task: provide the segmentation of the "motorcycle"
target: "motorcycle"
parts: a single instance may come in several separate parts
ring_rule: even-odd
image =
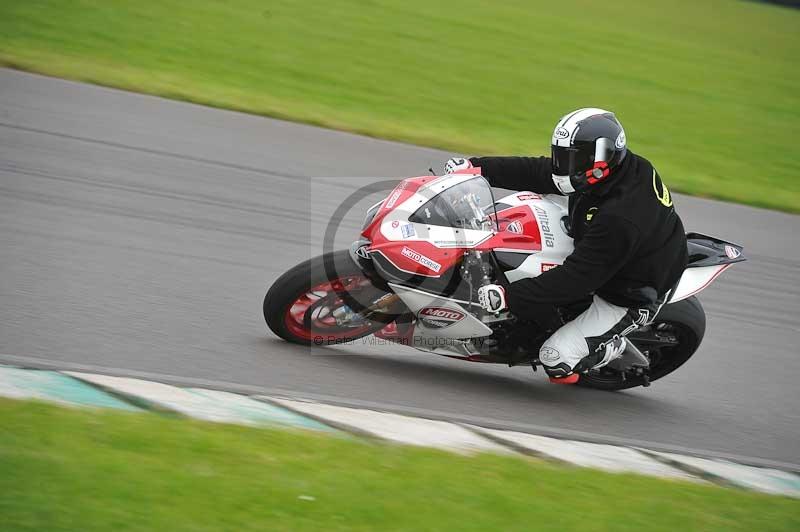
[[[268,326],[277,336],[294,343],[315,346],[344,344],[369,335],[434,354],[476,362],[539,366],[538,351],[544,340],[552,333],[507,311],[491,314],[477,304],[477,288],[490,283],[509,283],[559,267],[573,250],[566,197],[517,191],[495,201],[490,185],[477,167],[441,176],[424,176],[405,179],[383,200],[368,209],[359,238],[348,249],[327,253],[299,264],[279,277],[267,292],[262,309]],[[698,349],[705,333],[705,312],[696,296],[732,264],[745,260],[741,246],[706,235],[688,233],[688,266],[655,318],[627,335],[627,348],[623,356],[604,367],[581,374],[578,385],[607,390],[646,386],[681,367]],[[590,299],[556,309],[567,322],[589,307]]]

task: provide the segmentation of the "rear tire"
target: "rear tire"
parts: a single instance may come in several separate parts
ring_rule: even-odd
[[[351,293],[345,298],[349,306],[356,312],[363,309],[362,301],[366,305],[386,293],[373,286],[350,257],[348,250],[341,250],[308,260],[292,268],[277,279],[266,294],[263,304],[263,312],[266,323],[272,332],[283,339],[293,343],[318,346],[343,343],[363,337],[378,331],[395,318],[388,316],[366,321],[363,326],[350,328],[335,325],[321,326],[319,321],[312,321],[305,315],[314,311],[306,310],[302,320],[297,318],[298,312],[292,313],[292,309],[305,297],[309,301],[314,301],[306,295],[320,293],[335,294],[332,282],[340,282],[344,280],[355,280],[362,285],[358,294]],[[345,305],[340,301],[339,306]]]
[[[645,342],[637,343],[637,336],[657,334],[661,333],[673,335],[678,339],[677,345],[661,348],[656,352],[651,352],[651,366],[649,376],[651,382],[661,378],[676,370],[694,354],[700,345],[704,336],[706,324],[706,317],[702,306],[697,298],[693,296],[673,304],[665,305],[657,316],[648,333],[643,333],[636,331],[627,337],[643,351],[647,350]],[[577,384],[587,387],[605,390],[621,390],[643,385],[642,378],[629,377],[624,381],[621,374],[607,370],[606,372],[582,374]]]

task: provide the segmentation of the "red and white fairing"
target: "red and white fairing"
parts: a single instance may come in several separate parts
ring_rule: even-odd
[[[572,239],[567,235],[561,220],[567,215],[565,198],[549,197],[527,192],[518,192],[501,199],[498,203],[500,210],[486,213],[497,223],[489,230],[450,227],[410,221],[410,217],[434,197],[453,187],[480,176],[478,167],[443,176],[425,176],[403,180],[383,201],[373,219],[362,231],[362,236],[370,241],[367,251],[373,259],[383,258],[399,274],[429,278],[443,278],[459,267],[466,250],[491,251],[521,255],[520,266],[505,273],[510,281],[537,276],[548,269],[559,266],[573,249]],[[473,314],[476,303],[449,298],[390,280],[388,284],[417,318],[413,337],[414,347],[452,356],[471,356],[475,354],[468,342],[459,343],[456,338],[465,339],[491,335],[493,331]]]
[[[516,192],[498,200],[499,209],[497,215],[500,231],[516,232],[521,225],[523,234],[528,235],[538,241],[538,245],[533,249],[495,248],[497,252],[525,253],[528,255],[519,267],[505,272],[506,276],[510,282],[537,276],[544,272],[561,265],[574,248],[573,240],[566,232],[565,222],[568,215],[566,198],[558,195],[544,195],[528,192]]]
[[[499,230],[460,229],[409,221],[409,217],[434,196],[456,185],[480,176],[480,168],[471,168],[457,173],[439,177],[427,176],[407,179],[401,182],[384,201],[370,224],[362,231],[362,235],[371,241],[368,253],[381,255],[399,270],[406,273],[428,277],[440,277],[459,263],[465,250],[496,251],[526,255],[524,262],[517,268],[506,273],[510,281],[536,276],[549,269],[560,265],[573,249],[572,239],[566,234],[562,220],[567,214],[566,199],[560,196],[539,195],[529,192],[517,192],[498,200],[501,209],[495,213]]]

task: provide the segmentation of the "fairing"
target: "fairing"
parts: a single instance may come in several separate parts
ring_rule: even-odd
[[[573,248],[572,240],[565,231],[562,220],[567,214],[566,204],[560,196],[544,196],[528,192],[516,192],[495,203],[487,183],[479,174],[479,167],[440,177],[427,176],[405,180],[387,197],[362,232],[362,253],[368,253],[376,270],[387,280],[451,295],[458,283],[457,269],[465,250],[474,249],[495,254],[509,282],[536,275],[562,264]],[[488,220],[478,221],[478,215],[469,218],[470,208],[448,212],[432,209],[441,197],[450,198],[443,204],[450,205],[453,198],[459,198],[464,191],[479,198],[478,204]],[[425,217],[436,223],[424,223]],[[501,209],[495,212],[495,205]]]
[[[742,246],[710,236],[697,233],[687,233],[688,259],[687,268],[670,296],[669,303],[675,303],[698,293],[708,286],[723,272],[733,264],[746,260]]]
[[[405,180],[389,195],[362,234],[370,243],[367,251],[376,262],[376,266],[388,280],[418,281],[422,278],[442,279],[446,283],[451,276],[453,268],[460,262],[464,249],[474,248],[493,237],[497,227],[491,188],[474,168],[470,173],[446,175],[438,178],[429,176]]]

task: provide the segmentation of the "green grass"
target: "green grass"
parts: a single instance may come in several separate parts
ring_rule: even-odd
[[[154,415],[71,409],[44,404],[0,399],[0,527],[3,531],[118,530],[236,530],[536,530],[625,531],[800,530],[800,500],[630,475],[617,475],[556,465],[531,459],[486,455],[467,457],[431,450],[387,445],[301,432],[286,432],[198,422]]]
[[[0,0],[0,63],[60,76],[476,154],[547,152],[552,127],[560,115],[576,107],[597,106],[614,109],[625,125],[631,148],[650,158],[673,189],[800,213],[800,67],[800,11],[742,0],[676,0],[671,2],[507,0],[503,2],[406,0],[274,0],[157,0]]]

